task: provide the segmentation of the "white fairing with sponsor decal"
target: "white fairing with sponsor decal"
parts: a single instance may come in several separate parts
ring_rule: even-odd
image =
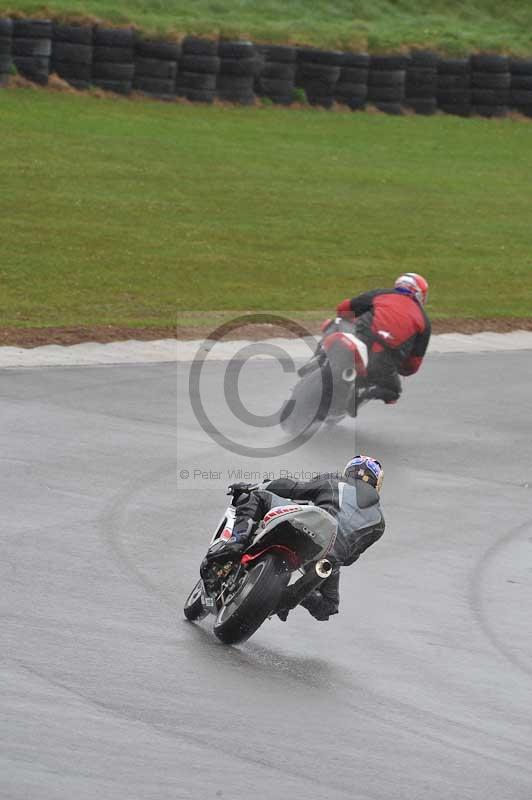
[[[227,540],[227,539],[231,538],[236,515],[236,509],[230,504],[215,531],[211,540],[211,544],[219,538]]]
[[[342,332],[342,336],[351,341],[358,351],[360,355],[362,362],[367,369],[368,363],[368,351],[366,343],[352,333]]]
[[[311,504],[302,505],[294,503],[289,503],[285,505],[273,507],[265,516],[261,522],[253,539],[253,545],[259,542],[281,523],[288,522],[297,530],[301,531],[312,540],[316,558],[326,554],[331,548],[336,537],[337,529],[337,522],[327,511]],[[218,539],[228,539],[232,537],[236,514],[235,506],[229,505],[211,540],[211,544]]]
[[[314,556],[318,558],[328,552],[334,543],[337,531],[337,522],[327,511],[317,506],[311,505],[287,504],[282,506],[273,507],[265,516],[262,521],[258,532],[253,541],[254,546],[270,533],[279,524],[287,522],[296,529],[304,533],[312,539],[314,544],[320,551]]]

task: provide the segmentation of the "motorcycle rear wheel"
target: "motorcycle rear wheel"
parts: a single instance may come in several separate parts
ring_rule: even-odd
[[[183,611],[185,618],[190,621],[194,621],[203,618],[208,613],[203,606],[202,602],[203,588],[203,581],[200,579],[190,593],[185,603]]]
[[[225,604],[219,612],[214,625],[214,633],[224,644],[234,644],[245,641],[253,635],[271,613],[276,611],[287,583],[289,575],[280,558],[270,553],[249,568],[233,594],[228,597]]]

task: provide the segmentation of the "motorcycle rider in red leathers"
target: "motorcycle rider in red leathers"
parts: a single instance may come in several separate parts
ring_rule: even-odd
[[[369,355],[368,374],[368,384],[377,384],[368,396],[383,400],[387,403],[396,403],[401,393],[401,382],[399,376],[411,376],[419,370],[431,336],[431,323],[424,309],[428,294],[428,282],[421,276],[415,273],[405,273],[395,280],[394,289],[376,289],[342,301],[337,308],[337,316],[355,321],[357,337],[366,343]]]

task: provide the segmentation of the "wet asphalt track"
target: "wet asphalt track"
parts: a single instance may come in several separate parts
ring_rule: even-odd
[[[408,382],[403,402],[391,409],[375,403],[362,412],[356,446],[351,423],[318,434],[299,451],[268,461],[237,457],[216,446],[195,423],[187,397],[185,365],[171,365],[0,371],[1,465],[0,797],[4,800],[145,800],[188,799],[395,800],[529,800],[532,795],[532,529],[531,352],[502,354],[432,356],[421,374]],[[389,528],[382,540],[343,575],[341,614],[326,624],[315,622],[300,608],[285,623],[270,621],[244,646],[228,649],[214,640],[208,621],[195,626],[181,620],[181,603],[196,578],[197,565],[224,504],[227,469],[312,470],[340,467],[356,449],[381,457],[386,469],[383,504]],[[254,362],[243,371],[242,382],[256,413],[274,412],[287,379],[273,362]],[[214,393],[225,364],[207,367],[204,394]],[[246,443],[269,444],[267,431],[245,429]],[[242,426],[221,411],[226,431],[236,436]],[[175,498],[176,464],[193,476],[178,482],[178,505]],[[194,469],[222,472],[221,478],[193,477]]]

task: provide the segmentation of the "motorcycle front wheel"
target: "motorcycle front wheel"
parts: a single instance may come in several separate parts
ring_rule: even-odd
[[[194,587],[185,602],[183,613],[187,620],[194,621],[203,618],[208,613],[203,606],[202,602],[203,590],[203,581],[200,579]]]
[[[276,611],[288,581],[289,575],[281,559],[272,553],[266,555],[247,570],[232,594],[228,596],[216,619],[214,626],[214,633],[224,644],[234,644],[245,641],[253,635],[271,613]]]

